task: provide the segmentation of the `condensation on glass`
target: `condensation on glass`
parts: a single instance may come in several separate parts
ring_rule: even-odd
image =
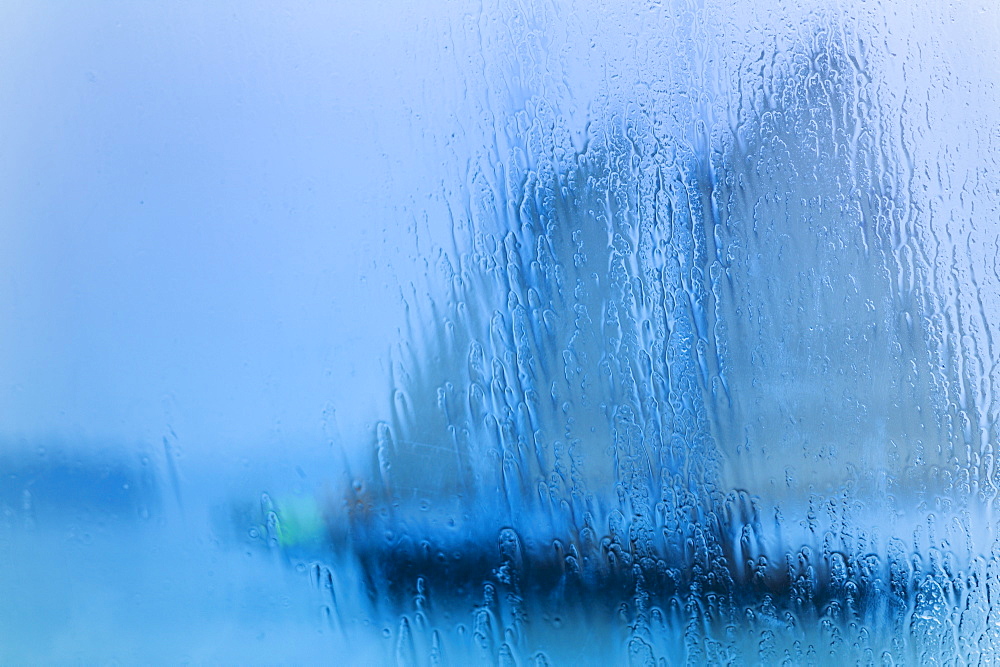
[[[191,569],[240,567],[240,591],[183,589],[198,615],[266,618],[269,651],[285,636],[333,660],[369,664],[979,664],[1000,652],[997,434],[1000,300],[1000,86],[1000,11],[987,3],[885,2],[747,3],[666,1],[643,3],[490,2],[454,8],[416,22],[428,56],[408,112],[413,152],[384,195],[398,224],[388,235],[417,237],[414,274],[381,265],[402,306],[397,339],[376,380],[384,399],[357,438],[334,437],[322,457],[299,457],[294,449],[221,457],[229,482],[225,495],[202,494],[215,475],[181,459],[173,435],[138,452],[147,463],[52,464],[8,462],[10,485],[0,492],[10,542],[46,517],[31,508],[34,487],[76,484],[103,514],[128,514],[122,534],[141,516],[159,517],[163,540],[187,545]],[[333,404],[315,420],[351,419],[352,406]],[[338,356],[354,354],[346,342],[330,340]],[[378,92],[351,89],[340,103]]]

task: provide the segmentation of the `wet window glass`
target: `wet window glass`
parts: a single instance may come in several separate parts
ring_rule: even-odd
[[[0,662],[7,664],[357,664],[361,665],[986,664],[998,655],[1000,335],[1000,11],[992,2],[691,0],[610,3],[552,0],[421,3],[381,0],[371,3],[7,4],[0,9],[0,553]]]

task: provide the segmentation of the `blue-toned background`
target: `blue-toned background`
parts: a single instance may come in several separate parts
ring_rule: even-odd
[[[10,2],[3,11],[2,187],[3,279],[2,411],[5,437],[86,436],[104,440],[157,439],[172,429],[193,449],[273,444],[323,439],[319,416],[327,403],[348,399],[353,409],[379,390],[380,362],[402,318],[396,273],[407,272],[416,249],[413,215],[399,211],[433,182],[418,165],[430,159],[421,135],[449,116],[447,108],[426,101],[439,51],[425,20],[400,7],[374,8],[173,4],[170,8],[109,3],[75,7]]]
[[[264,653],[246,644],[285,614],[280,570],[257,569],[218,547],[205,518],[244,477],[250,499],[268,487],[267,469],[310,468],[305,484],[319,485],[325,473],[315,465],[338,437],[354,447],[386,397],[387,355],[404,320],[399,284],[418,271],[418,217],[406,208],[434,188],[423,126],[440,126],[451,112],[436,100],[427,100],[439,55],[433,27],[421,13],[400,3],[380,7],[174,3],[160,6],[129,3],[5,3],[1,10],[0,98],[0,434],[4,479],[3,660],[195,660],[297,659],[320,649],[276,635],[262,639]]]
[[[744,664],[973,661],[993,655],[998,497],[1000,172],[1000,14],[990,3],[721,1],[408,3],[4,3],[0,8],[0,561],[0,663],[44,663],[655,664],[655,660]]]

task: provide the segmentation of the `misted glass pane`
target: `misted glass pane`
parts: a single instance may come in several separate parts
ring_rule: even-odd
[[[991,2],[714,0],[376,3],[10,3],[0,8],[0,165],[0,656],[2,664],[356,664],[360,665],[989,664],[1000,654],[1000,429],[1000,9]]]

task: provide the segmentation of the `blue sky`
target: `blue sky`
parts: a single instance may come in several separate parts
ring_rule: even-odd
[[[355,8],[347,3],[279,5],[110,3],[57,4],[5,3],[0,16],[0,263],[0,436],[31,441],[45,437],[155,441],[171,430],[193,447],[215,442],[263,443],[325,437],[323,413],[331,405],[357,425],[377,413],[387,391],[386,359],[403,319],[399,288],[415,276],[412,202],[429,188],[420,155],[427,148],[413,124],[447,108],[420,104],[434,84],[436,52],[418,49],[433,27],[400,7]]]

